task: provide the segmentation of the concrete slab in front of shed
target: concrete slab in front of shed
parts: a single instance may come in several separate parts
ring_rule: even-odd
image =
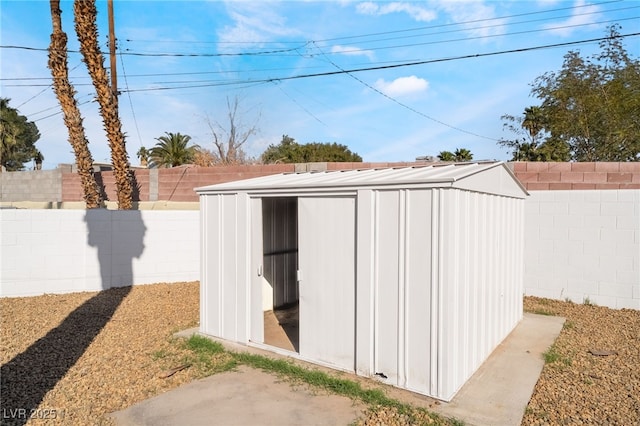
[[[110,415],[118,426],[163,426],[186,425],[193,426],[232,425],[345,425],[352,423],[364,413],[364,405],[354,402],[348,398],[309,390],[304,386],[293,387],[291,383],[280,381],[276,376],[241,365],[236,371],[217,374],[188,384]]]
[[[465,424],[481,426],[488,425],[520,425],[526,408],[530,399],[544,364],[543,354],[555,341],[562,329],[565,319],[563,318],[525,313],[523,319],[509,336],[502,342],[450,402],[432,406],[432,410],[449,417],[454,417],[465,422]]]

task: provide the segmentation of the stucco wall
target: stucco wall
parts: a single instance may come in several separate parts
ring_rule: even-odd
[[[193,281],[199,279],[199,211],[173,211],[53,210],[1,209],[0,214],[0,296],[26,296],[47,293],[61,293],[100,290],[118,286],[163,282]]]

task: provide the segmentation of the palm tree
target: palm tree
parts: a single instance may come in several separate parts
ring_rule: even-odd
[[[147,168],[149,160],[150,152],[146,147],[142,146],[137,152],[136,154],[140,162],[140,165]]]
[[[197,145],[187,146],[191,139],[190,135],[183,135],[179,133],[175,133],[165,132],[165,136],[156,138],[159,142],[149,150],[150,158],[155,166],[173,167],[185,164],[189,164],[193,162],[195,154],[199,148]]]
[[[537,137],[542,130],[544,129],[545,125],[545,119],[544,112],[540,106],[533,106],[529,107],[526,107],[524,111],[524,116],[523,120],[521,124],[522,128],[526,130],[529,134],[531,138],[532,144],[536,145],[538,144]]]
[[[437,156],[440,161],[447,162],[462,162],[471,161],[473,158],[473,154],[468,149],[462,148],[458,148],[453,153],[449,151],[441,151]]]
[[[455,161],[455,156],[452,152],[448,151],[441,151],[437,156],[440,161],[447,162],[451,162]]]
[[[455,160],[455,161],[459,162],[463,162],[472,161],[473,157],[473,155],[470,150],[463,148],[459,148],[454,152]]]
[[[104,59],[99,47],[96,20],[97,11],[94,0],[75,0],[74,5],[75,28],[80,44],[80,49],[96,90],[98,101],[111,152],[119,209],[128,210],[132,208],[133,189],[129,164],[124,135],[121,128],[121,123],[118,113],[118,102],[117,93],[112,92],[104,63]]]
[[[82,118],[75,97],[75,90],[69,82],[68,75],[67,52],[67,36],[62,30],[60,0],[51,0],[50,5],[52,17],[53,31],[51,37],[48,66],[51,70],[53,79],[53,87],[63,112],[64,120],[69,132],[69,141],[74,151],[78,173],[80,177],[87,209],[99,208],[101,204],[100,190],[93,173],[93,162],[82,122]]]

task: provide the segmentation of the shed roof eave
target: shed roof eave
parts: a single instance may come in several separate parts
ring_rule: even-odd
[[[321,192],[352,192],[361,189],[388,189],[405,188],[409,189],[426,188],[449,188],[453,187],[456,180],[452,178],[447,179],[419,180],[409,180],[402,182],[375,182],[354,184],[350,182],[342,183],[329,183],[320,185],[312,184],[298,184],[274,186],[267,188],[256,187],[254,188],[241,186],[225,188],[216,188],[216,186],[196,188],[195,191],[200,195],[240,193],[275,193],[308,192],[316,191]]]
[[[286,193],[286,194],[315,192],[322,193],[353,191],[360,189],[445,188],[454,188],[519,198],[525,198],[528,194],[511,170],[502,162],[470,163],[439,166],[351,170],[279,174],[239,181],[235,181],[195,188],[196,192],[200,195],[241,193],[262,194],[270,194]]]

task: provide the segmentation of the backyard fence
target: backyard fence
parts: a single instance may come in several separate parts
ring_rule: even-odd
[[[195,281],[199,279],[199,211],[124,211],[100,209],[90,210],[0,209],[0,296],[9,297],[39,295],[45,293],[63,293],[101,290],[124,285],[164,282]]]
[[[640,163],[511,163],[513,171],[530,193],[525,204],[524,294],[582,303],[589,302],[611,307],[640,309]],[[199,280],[200,271],[200,243],[199,212],[195,210],[137,211],[94,210],[0,209],[0,297],[28,296],[41,294],[99,290],[122,285]],[[60,194],[54,186],[42,186],[45,175],[31,175],[42,172],[25,172],[24,179],[44,193],[36,201],[51,201]],[[18,175],[0,173],[4,186]],[[200,183],[205,184],[231,179],[229,175]],[[365,168],[368,164],[349,163],[341,167],[352,168],[357,164]],[[188,185],[199,186],[200,182],[191,181]]]

